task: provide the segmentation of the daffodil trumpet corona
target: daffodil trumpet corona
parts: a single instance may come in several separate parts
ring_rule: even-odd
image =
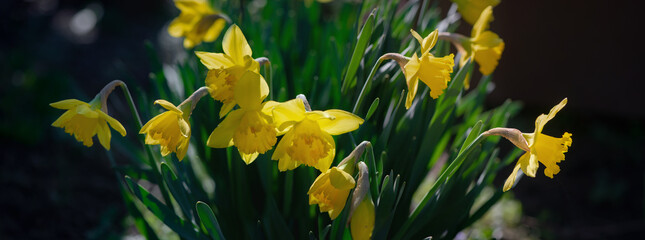
[[[224,35],[222,42],[222,46],[224,53],[214,53],[197,51],[195,53],[203,65],[209,69],[205,82],[206,86],[210,88],[210,94],[213,99],[222,102],[223,106],[220,110],[220,118],[222,118],[234,108],[238,104],[234,95],[236,86],[239,80],[246,71],[250,71],[259,74],[259,62],[252,58],[252,50],[238,25],[231,25]],[[260,74],[261,84],[268,85]]]
[[[323,111],[308,111],[302,99],[298,98],[276,105],[273,111],[273,118],[278,131],[285,134],[278,144],[272,156],[272,160],[278,160],[278,167],[280,171],[292,170],[302,164],[314,167],[322,172],[328,170],[332,163],[335,155],[335,142],[332,135],[338,135],[356,130],[364,120],[354,114],[341,110],[334,109]]]
[[[183,46],[187,49],[191,49],[203,42],[211,42],[217,39],[227,22],[231,22],[227,16],[213,9],[206,0],[174,0],[175,6],[181,11],[180,15],[171,22],[168,27],[168,33],[174,37],[184,37]]]
[[[122,124],[107,114],[107,98],[116,86],[125,84],[119,80],[114,80],[105,86],[93,100],[88,103],[75,99],[69,99],[51,103],[50,106],[67,111],[56,120],[51,126],[65,128],[65,132],[75,137],[77,141],[81,142],[86,146],[90,148],[93,144],[92,136],[97,135],[100,143],[106,150],[110,150],[111,131],[108,125],[125,137],[126,131]]]
[[[145,144],[152,145],[160,145],[161,155],[166,156],[172,152],[174,152],[180,161],[184,158],[187,152],[191,134],[191,130],[189,118],[198,101],[209,92],[207,87],[201,87],[182,103],[176,106],[165,100],[156,100],[154,103],[159,105],[168,110],[154,117],[145,124],[138,133],[142,134],[146,134],[145,140]]]
[[[571,133],[565,132],[561,138],[552,137],[542,133],[544,127],[547,122],[554,118],[557,113],[566,105],[567,99],[565,98],[557,105],[552,108],[548,114],[542,114],[536,118],[534,133],[523,133],[516,129],[502,128],[494,128],[483,133],[484,136],[496,135],[501,136],[507,139],[519,148],[527,151],[519,159],[510,175],[505,182],[503,190],[508,191],[515,183],[518,171],[521,169],[525,174],[531,177],[535,177],[540,162],[546,166],[544,173],[548,177],[553,178],[555,174],[560,173],[560,168],[557,164],[565,159],[565,154],[572,143]]]
[[[240,108],[232,111],[226,117],[213,131],[209,137],[207,143],[208,146],[214,148],[224,148],[232,146],[236,146],[243,161],[247,164],[252,163],[259,155],[273,148],[277,140],[278,132],[274,123],[272,110],[279,103],[272,101],[262,102],[269,95],[269,88],[259,74],[252,71],[246,71],[239,79],[234,90],[233,97]]]

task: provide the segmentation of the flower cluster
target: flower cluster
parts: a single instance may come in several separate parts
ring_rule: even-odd
[[[198,82],[204,85],[177,106],[163,98],[153,102],[166,109],[142,125],[125,84],[117,79],[109,84],[89,103],[73,99],[51,103],[51,107],[66,110],[51,126],[62,128],[88,148],[93,145],[93,138],[96,134],[100,143],[106,150],[110,150],[111,131],[108,125],[125,137],[126,131],[120,122],[108,115],[106,100],[116,86],[122,87],[139,122],[139,134],[144,134],[143,141],[150,151],[152,145],[159,145],[160,154],[165,157],[174,152],[179,161],[186,159],[192,134],[190,118],[198,101],[207,95],[221,104],[218,115],[220,122],[211,132],[205,144],[211,148],[225,148],[234,147],[245,164],[250,165],[262,154],[271,154],[270,159],[276,161],[279,172],[294,170],[300,166],[311,167],[320,172],[307,191],[309,205],[318,205],[321,213],[326,212],[332,220],[337,219],[345,208],[346,203],[350,202],[348,221],[353,239],[370,239],[374,231],[375,217],[375,206],[370,188],[370,173],[366,164],[360,160],[364,150],[372,144],[365,140],[340,162],[335,165],[337,147],[333,136],[349,133],[358,129],[366,121],[353,113],[338,109],[312,110],[303,94],[283,102],[274,101],[270,94],[272,90],[266,80],[271,78],[270,71],[259,72],[262,66],[271,68],[268,58],[253,58],[253,52],[241,28],[232,23],[222,38],[222,53],[199,51],[193,52],[208,71]],[[405,101],[406,112],[414,113],[416,107],[412,107],[421,81],[428,87],[430,97],[424,100],[441,102],[445,92],[449,94],[461,91],[463,86],[452,84],[463,80],[465,90],[469,87],[470,68],[462,72],[467,62],[476,62],[482,75],[491,75],[497,67],[505,46],[502,39],[490,30],[493,8],[500,0],[453,0],[466,22],[473,24],[470,37],[429,29],[420,32],[429,34],[424,37],[410,28],[412,47],[418,42],[419,51],[407,57],[400,53],[387,53],[380,57],[375,70],[383,60],[394,60],[398,62],[408,90]],[[540,163],[546,166],[544,174],[551,178],[560,172],[559,164],[572,143],[571,133],[565,132],[559,139],[542,133],[544,126],[568,103],[566,98],[548,112],[537,117],[532,134],[509,128],[494,128],[482,133],[480,137],[495,135],[504,137],[526,152],[519,159],[503,187],[506,192],[514,186],[521,170],[526,176],[535,177]],[[174,0],[175,5],[182,13],[167,26],[170,35],[184,38],[183,47],[190,50],[202,42],[215,41],[230,19],[215,10],[204,0]],[[458,64],[455,68],[455,53],[441,54],[441,50],[433,49],[442,39],[451,42],[457,49]],[[456,68],[467,77],[451,79]],[[353,112],[359,107],[363,96],[362,91]],[[365,82],[366,88],[373,77],[373,71]]]

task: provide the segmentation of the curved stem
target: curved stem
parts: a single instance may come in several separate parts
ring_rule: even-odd
[[[356,114],[358,110],[359,111],[366,94],[366,91],[369,91],[372,83],[372,80],[376,72],[384,60],[396,60],[400,67],[402,72],[404,69],[404,65],[408,63],[408,58],[398,53],[386,53],[379,58],[371,70],[369,75],[361,91],[353,108],[352,113]]]
[[[177,107],[183,110],[182,107],[187,104],[190,104],[190,108],[187,114],[188,114],[189,117],[190,115],[195,108],[197,103],[202,97],[206,96],[209,92],[209,88],[204,86],[198,89],[194,92]]]
[[[467,54],[467,52],[462,44],[469,38],[465,36],[457,33],[444,32],[440,32],[438,38],[442,40],[446,40],[452,43],[460,53],[465,54]]]

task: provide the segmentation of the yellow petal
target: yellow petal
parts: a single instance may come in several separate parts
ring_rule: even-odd
[[[185,156],[187,152],[190,138],[190,134],[189,134],[186,139],[184,139],[182,143],[178,146],[176,150],[176,154],[177,158],[181,161]]]
[[[543,114],[538,117],[535,124],[536,126],[535,133],[541,133],[543,128],[546,123],[555,117],[555,116],[567,103],[568,99],[566,98],[565,98],[557,105],[553,107],[550,111],[548,115]]]
[[[106,122],[104,121],[99,121],[97,131],[97,135],[100,143],[106,150],[110,150],[110,145],[111,133]]]
[[[208,68],[210,70],[215,69],[228,68],[234,66],[235,64],[232,59],[228,56],[224,54],[220,53],[214,53],[208,52],[196,51],[195,53],[200,60],[202,64]]]
[[[266,115],[268,116],[272,116],[273,114],[273,109],[281,103],[274,101],[267,101],[262,104],[262,108],[261,112]]]
[[[154,104],[157,104],[170,111],[171,111],[175,112],[179,114],[183,114],[183,111],[182,111],[174,105],[171,103],[165,100],[161,99],[154,101]]]
[[[220,19],[215,20],[215,21],[205,34],[203,38],[205,42],[210,42],[214,41],[218,37],[225,26],[226,25],[226,21],[225,20],[220,18]]]
[[[257,109],[261,107],[262,101],[268,92],[268,87],[265,89],[260,78],[260,75],[251,71],[246,71],[238,81],[235,87],[234,92],[234,98],[237,103],[241,108],[252,109]]]
[[[415,52],[408,62],[404,67],[404,74],[406,78],[406,83],[408,87],[408,91],[406,99],[406,109],[409,109],[413,101],[417,91],[418,85],[418,76],[420,65],[420,61]]]
[[[351,189],[355,187],[355,181],[353,177],[349,174],[346,172],[341,170],[336,167],[332,167],[329,172],[330,183],[334,186],[334,188],[341,190],[346,190]]]
[[[245,38],[242,32],[238,26],[234,24],[235,25],[230,26],[223,38],[222,46],[225,53],[232,58],[233,62],[239,65],[244,65],[244,56],[252,56],[252,51]]]
[[[506,180],[504,185],[503,190],[505,192],[511,189],[513,186],[515,182],[517,175],[518,171],[520,168],[520,162],[518,161],[511,174]]]
[[[527,152],[520,157],[518,161],[522,170],[527,176],[531,177],[535,177],[536,175],[537,170],[539,166],[539,161],[538,163],[537,156],[533,153]]]
[[[64,127],[64,124],[72,118],[76,114],[75,110],[69,110],[64,113],[56,120],[51,125],[51,126],[56,127]]]
[[[481,13],[481,14],[474,25],[472,30],[471,35],[474,38],[489,28],[489,23],[493,20],[492,11],[492,6],[487,6]]]
[[[106,120],[109,125],[123,136],[127,135],[126,134],[126,130],[125,129],[120,122],[108,115],[101,111],[99,113],[101,117],[102,118]]]
[[[304,104],[301,99],[296,98],[280,104],[274,107],[273,116],[274,122],[278,128],[279,132],[285,129],[295,122],[301,122],[305,117],[305,109]]]
[[[410,30],[413,35],[419,42],[421,46],[421,55],[425,54],[431,50],[429,49],[432,49],[436,43],[438,39],[438,30],[436,30],[431,33],[425,38],[422,39],[420,35],[416,32],[414,30]]]
[[[220,109],[219,116],[221,118],[225,117],[227,113],[228,113],[236,106],[236,102],[235,101],[231,101],[227,103],[224,103]]]
[[[241,118],[244,114],[244,111],[240,110],[235,110],[228,115],[214,130],[209,137],[207,141],[207,146],[214,148],[225,148],[233,145],[232,139],[235,130],[238,126],[240,122]]]
[[[180,133],[185,137],[189,137],[191,133],[191,131],[189,123],[183,118],[179,118],[178,124],[179,124]]]
[[[76,113],[85,117],[90,118],[98,118],[99,116],[99,111],[91,109],[89,106],[90,105],[78,105],[76,109]]]
[[[238,151],[243,161],[248,165],[254,161],[259,155],[259,153],[257,152],[249,154]]]
[[[89,104],[79,100],[75,99],[66,99],[68,100],[57,101],[59,102],[51,103],[50,106],[51,106],[58,109],[70,109],[75,107],[79,105],[88,105],[89,107]]]
[[[332,136],[328,134],[324,133],[322,133],[324,140],[328,142],[330,146],[327,156],[326,156],[322,159],[318,160],[318,163],[314,167],[320,171],[325,171],[330,168],[330,167],[333,162],[335,155],[335,142]]]
[[[318,120],[318,124],[322,130],[332,135],[337,135],[356,130],[364,121],[364,120],[357,116],[351,113],[341,110],[332,109],[324,112],[334,117],[333,120],[325,118]]]
[[[323,187],[323,186],[327,181],[329,177],[329,170],[325,171],[324,171],[320,174],[318,176],[314,181],[310,187],[307,193],[307,194],[311,194],[319,189]]]
[[[181,37],[183,36],[192,29],[197,19],[197,16],[193,14],[181,14],[176,18],[169,24],[168,31],[169,35],[173,36],[174,37]]]
[[[213,11],[210,7],[206,1],[194,0],[174,0],[175,6],[183,13],[190,13],[197,14],[212,13]]]

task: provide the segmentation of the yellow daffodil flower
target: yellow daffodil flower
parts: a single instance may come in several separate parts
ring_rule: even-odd
[[[276,142],[278,133],[272,119],[272,109],[278,103],[273,101],[261,102],[266,98],[269,93],[269,87],[265,84],[260,84],[265,81],[259,77],[260,75],[251,71],[246,71],[238,81],[233,95],[240,108],[231,112],[216,128],[212,133],[207,142],[207,146],[215,148],[224,148],[232,146],[236,146],[242,158],[246,164],[252,163],[260,153],[264,153],[272,148]]]
[[[508,191],[514,184],[518,170],[521,168],[524,173],[531,177],[535,177],[537,170],[539,166],[539,162],[546,166],[544,174],[552,179],[555,174],[560,173],[560,169],[557,164],[565,159],[564,153],[568,152],[568,148],[572,143],[571,133],[565,132],[561,138],[557,138],[542,134],[543,126],[549,121],[567,104],[566,98],[550,110],[549,114],[541,114],[536,120],[535,125],[535,129],[533,133],[523,133],[522,135],[528,145],[529,151],[520,157],[512,173],[507,179],[504,185],[504,191]]]
[[[459,13],[461,14],[465,21],[470,24],[474,24],[480,16],[482,12],[486,7],[491,6],[497,6],[502,0],[451,0],[457,5]]]
[[[427,85],[430,89],[430,96],[434,99],[438,98],[443,92],[450,80],[450,74],[452,73],[454,64],[454,56],[453,54],[443,57],[435,57],[430,53],[430,49],[436,44],[438,37],[438,30],[434,31],[425,38],[422,38],[415,30],[410,30],[413,36],[417,39],[421,46],[421,57],[419,58],[415,52],[413,55],[404,67],[404,74],[406,78],[406,82],[409,89],[406,100],[406,109],[409,109],[413,101],[417,91],[419,79]]]
[[[278,144],[271,159],[279,161],[278,165],[279,171],[293,170],[301,164],[314,167],[322,172],[326,171],[332,164],[335,154],[335,143],[332,135],[337,135],[356,130],[364,120],[354,114],[344,111],[335,109],[324,111],[306,111],[303,101],[297,98],[278,105],[274,108],[273,113],[275,123],[279,131],[287,133]]]
[[[168,28],[168,33],[174,37],[185,37],[183,44],[185,49],[190,49],[201,43],[202,41],[211,42],[217,38],[223,29],[227,21],[216,11],[211,8],[208,2],[204,0],[174,0],[175,6],[181,11],[180,15],[171,22]]]
[[[77,141],[82,142],[85,146],[89,147],[93,145],[92,136],[98,135],[99,142],[106,150],[110,150],[111,131],[108,127],[108,124],[123,136],[126,136],[126,130],[119,122],[105,113],[101,109],[100,97],[98,95],[94,100],[89,103],[74,99],[69,99],[49,104],[54,108],[68,110],[51,125],[57,127],[64,128],[66,133],[73,134]]]
[[[375,220],[375,207],[373,202],[370,196],[368,194],[361,202],[356,208],[353,213],[350,222],[350,227],[352,238],[354,240],[367,240],[371,239],[372,233],[374,228]]]
[[[190,123],[189,125],[188,119],[190,115],[190,110],[185,111],[165,100],[157,100],[153,103],[160,105],[168,111],[162,113],[149,120],[141,129],[139,133],[142,134],[146,134],[145,140],[145,144],[154,145],[160,145],[162,155],[166,156],[172,152],[176,153],[178,159],[181,161],[186,154],[191,134]]]
[[[345,206],[350,190],[354,188],[356,183],[354,179],[351,175],[340,168],[336,167],[333,167],[322,172],[315,180],[308,191],[310,205],[315,204],[319,206],[321,212],[327,212],[333,221],[340,214]]]
[[[473,27],[471,35],[471,38],[465,40],[463,46],[466,53],[461,56],[460,65],[463,66],[468,58],[473,57],[480,67],[479,70],[484,75],[490,75],[495,70],[505,46],[504,41],[496,34],[491,31],[488,31],[489,23],[493,20],[492,11],[492,7],[488,7],[483,10],[481,15]],[[468,88],[469,84],[468,77],[464,85]]]
[[[222,44],[224,53],[195,52],[202,62],[209,70],[206,80],[206,86],[210,88],[210,94],[212,98],[223,103],[220,113],[220,117],[224,116],[233,109],[236,104],[236,100],[234,97],[234,90],[238,81],[246,71],[251,71],[259,74],[259,63],[252,58],[252,51],[239,27],[233,24],[227,31],[224,36]],[[261,84],[268,86],[261,75]]]

